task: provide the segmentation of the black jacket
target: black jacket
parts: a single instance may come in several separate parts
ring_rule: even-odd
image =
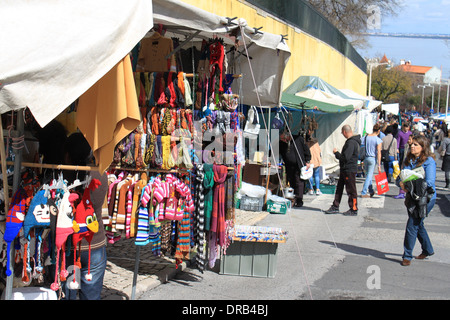
[[[356,135],[347,139],[345,143],[341,152],[336,152],[335,157],[339,160],[340,170],[347,172],[357,172],[357,166],[361,141],[360,135]]]
[[[303,137],[300,135],[294,137],[295,147],[292,142],[290,144],[280,140],[279,149],[281,155],[286,165],[293,166],[297,166],[299,169],[311,160],[311,154],[309,148],[306,144]]]
[[[420,178],[412,181],[405,182],[405,187],[408,191],[405,196],[405,206],[407,207],[408,215],[414,218],[423,218],[427,216],[427,205],[433,196],[434,192],[433,188],[427,185],[427,183],[425,179]]]

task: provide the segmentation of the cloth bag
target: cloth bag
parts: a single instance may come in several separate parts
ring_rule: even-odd
[[[386,172],[381,172],[377,175],[375,175],[375,178],[377,189],[378,196],[379,195],[386,193],[388,190],[389,192],[388,178],[387,180]]]
[[[260,129],[259,118],[257,110],[255,106],[251,106],[251,107],[248,112],[246,124],[244,130],[243,136],[250,139],[256,139],[259,133]]]
[[[302,167],[301,170],[300,178],[303,180],[308,180],[312,177],[313,173],[314,165],[312,164],[311,163],[309,169],[305,166]]]

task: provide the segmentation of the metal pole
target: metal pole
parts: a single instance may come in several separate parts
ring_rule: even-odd
[[[445,120],[447,120],[448,107],[449,101],[449,94],[450,84],[450,80],[447,80],[447,94],[446,101],[445,116]]]
[[[369,64],[369,81],[368,96],[370,99],[371,95],[371,88],[372,76],[372,72],[373,64]]]
[[[425,86],[422,86],[422,104],[421,111],[421,115],[423,115],[424,105],[424,90]]]
[[[12,195],[16,192],[20,183],[21,175],[21,169],[22,155],[23,151],[22,148],[14,149],[15,157],[14,167],[13,182],[13,186]],[[10,255],[10,269],[12,270],[12,274],[6,278],[5,300],[11,300],[12,298],[13,281],[14,273],[14,259],[15,253],[14,246],[11,246]],[[24,135],[24,126],[23,109],[17,110],[17,129],[15,133],[16,137],[20,137]]]
[[[438,100],[437,112],[439,115],[440,111],[440,103],[441,87],[441,81],[439,84]]]
[[[135,300],[136,288],[138,272],[139,268],[140,256],[140,246],[136,246],[135,265],[133,278],[132,285],[131,300]]]
[[[432,87],[432,99],[431,110],[434,110],[434,84]]]

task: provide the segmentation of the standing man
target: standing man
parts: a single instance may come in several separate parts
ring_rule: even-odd
[[[279,150],[285,164],[286,172],[286,176],[290,186],[294,189],[295,199],[294,207],[299,208],[303,206],[303,195],[306,181],[300,178],[301,168],[305,166],[309,168],[311,157],[310,149],[306,144],[304,139],[299,133],[297,136],[293,136],[289,133],[285,133],[280,136],[280,141]]]
[[[347,140],[344,145],[341,154],[335,147],[333,150],[335,157],[339,160],[340,172],[338,183],[336,189],[334,202],[329,209],[324,212],[327,214],[334,214],[339,213],[339,207],[342,197],[343,191],[345,186],[348,197],[348,202],[350,209],[343,214],[347,216],[356,216],[358,211],[357,202],[356,176],[357,170],[357,164],[361,141],[360,135],[353,135],[352,128],[348,125],[344,125],[341,132]]]

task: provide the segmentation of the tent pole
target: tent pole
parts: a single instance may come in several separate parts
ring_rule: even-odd
[[[1,142],[0,150],[1,162],[1,166],[3,178],[4,201],[5,215],[7,216],[9,208],[9,196],[8,181],[6,165],[6,156],[4,139],[3,128],[3,124],[0,118],[0,136]],[[11,300],[13,280],[14,272],[11,276],[7,276],[6,282],[5,293],[5,300]],[[13,269],[12,267],[13,255],[14,248],[9,253],[9,267],[12,271]]]
[[[0,134],[1,144],[0,151],[1,161],[1,165],[3,180],[4,199],[5,209],[5,214],[6,214],[9,207],[9,199],[8,184],[7,177],[6,158],[5,145],[4,141],[3,126],[1,119],[0,120]]]
[[[269,145],[270,141],[270,130],[271,110],[270,108],[266,109],[268,110],[268,128],[266,128],[267,132],[267,146],[266,159],[267,163],[266,166],[266,188],[264,204],[265,202],[266,204],[267,200],[268,187],[269,185],[270,175],[269,168],[270,170],[269,161],[270,163],[269,157],[269,153],[270,149]]]
[[[13,179],[13,186],[12,195],[17,191],[20,181],[21,174],[22,148],[14,149],[15,159]],[[13,265],[15,251],[13,246],[10,251],[10,268],[12,271],[12,273],[9,277],[8,275],[6,281],[5,296],[5,300],[11,300],[12,298],[13,281],[14,273],[14,263]],[[19,110],[17,113],[17,129],[16,133],[18,137],[22,136],[24,131],[24,127],[23,110]],[[7,170],[3,168],[4,163],[6,167],[6,159],[4,155],[4,149],[2,146],[2,170]],[[5,200],[9,197],[8,193],[5,193]],[[6,214],[8,209],[5,201],[5,208]],[[4,143],[3,138],[1,143]],[[3,135],[3,129],[2,131],[1,135]]]

